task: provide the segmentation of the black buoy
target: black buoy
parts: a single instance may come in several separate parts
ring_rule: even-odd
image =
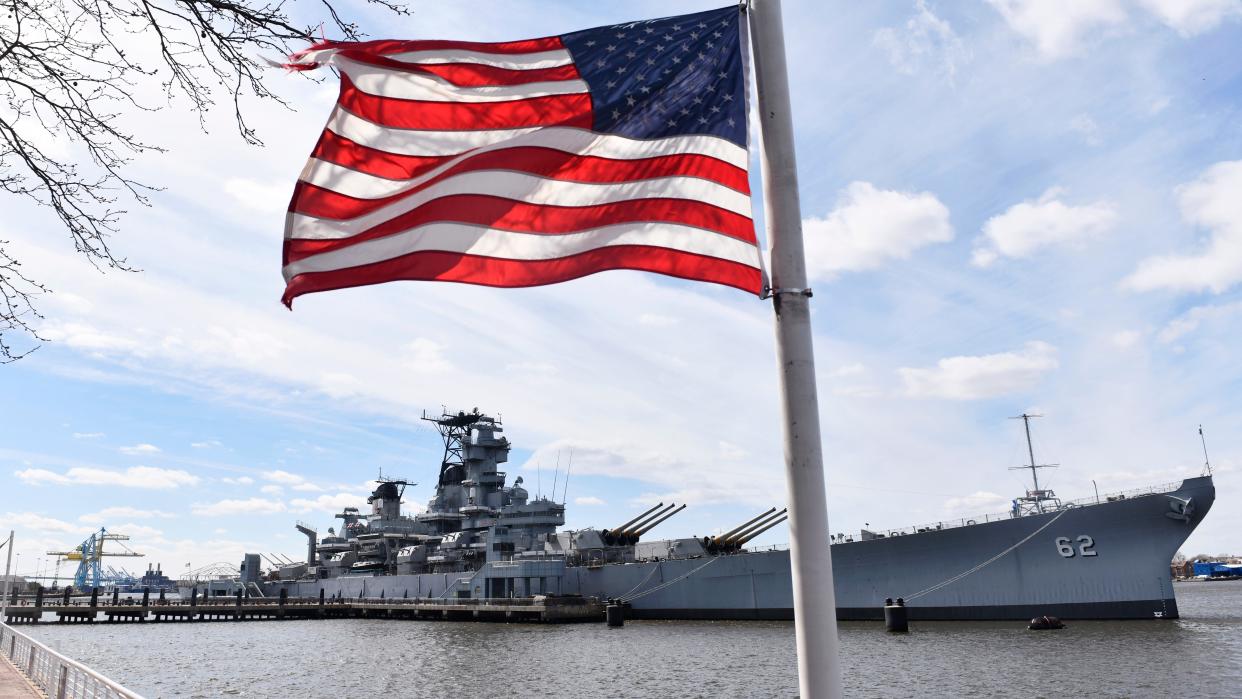
[[[607,626],[612,627],[622,627],[624,624],[624,606],[618,600],[612,599],[608,601],[605,609]]]
[[[907,610],[903,598],[897,598],[895,605],[890,597],[885,600],[884,613],[884,617],[886,632],[905,633],[909,631]]]
[[[1032,618],[1028,627],[1029,630],[1057,630],[1065,628],[1065,625],[1057,616],[1043,616]]]

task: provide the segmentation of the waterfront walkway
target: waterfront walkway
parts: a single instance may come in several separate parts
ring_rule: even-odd
[[[0,699],[27,699],[45,696],[36,691],[21,673],[4,657],[0,655]]]

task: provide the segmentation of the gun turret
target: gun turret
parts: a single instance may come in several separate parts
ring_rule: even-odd
[[[664,506],[661,502],[633,519],[620,526],[610,530],[605,530],[602,535],[606,544],[611,545],[618,543],[618,536],[624,532],[629,527]]]
[[[636,531],[633,536],[636,543],[637,539],[666,520],[677,514],[687,507],[683,504],[675,510],[660,517],[660,518]]]
[[[744,539],[748,537],[754,532],[765,527],[774,520],[785,516],[787,508],[770,516],[766,516],[758,522],[732,535],[725,538],[720,543],[727,547],[735,547]]]

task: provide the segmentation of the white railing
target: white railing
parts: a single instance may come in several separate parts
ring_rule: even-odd
[[[51,699],[143,699],[139,695],[83,665],[58,653],[39,642],[5,624],[0,622],[0,654],[5,657]]]

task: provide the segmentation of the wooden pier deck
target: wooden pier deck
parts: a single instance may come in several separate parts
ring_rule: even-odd
[[[24,675],[19,672],[8,659],[0,655],[0,699],[25,699],[40,698],[44,696],[41,692],[37,691]]]
[[[308,599],[302,598],[220,599],[159,601],[152,601],[148,604],[65,604],[7,607],[4,612],[7,624],[45,623],[50,615],[55,617],[51,623],[132,623],[278,620],[289,619],[357,618],[546,623],[604,622],[604,604],[593,598],[563,597],[536,597],[508,599]]]

